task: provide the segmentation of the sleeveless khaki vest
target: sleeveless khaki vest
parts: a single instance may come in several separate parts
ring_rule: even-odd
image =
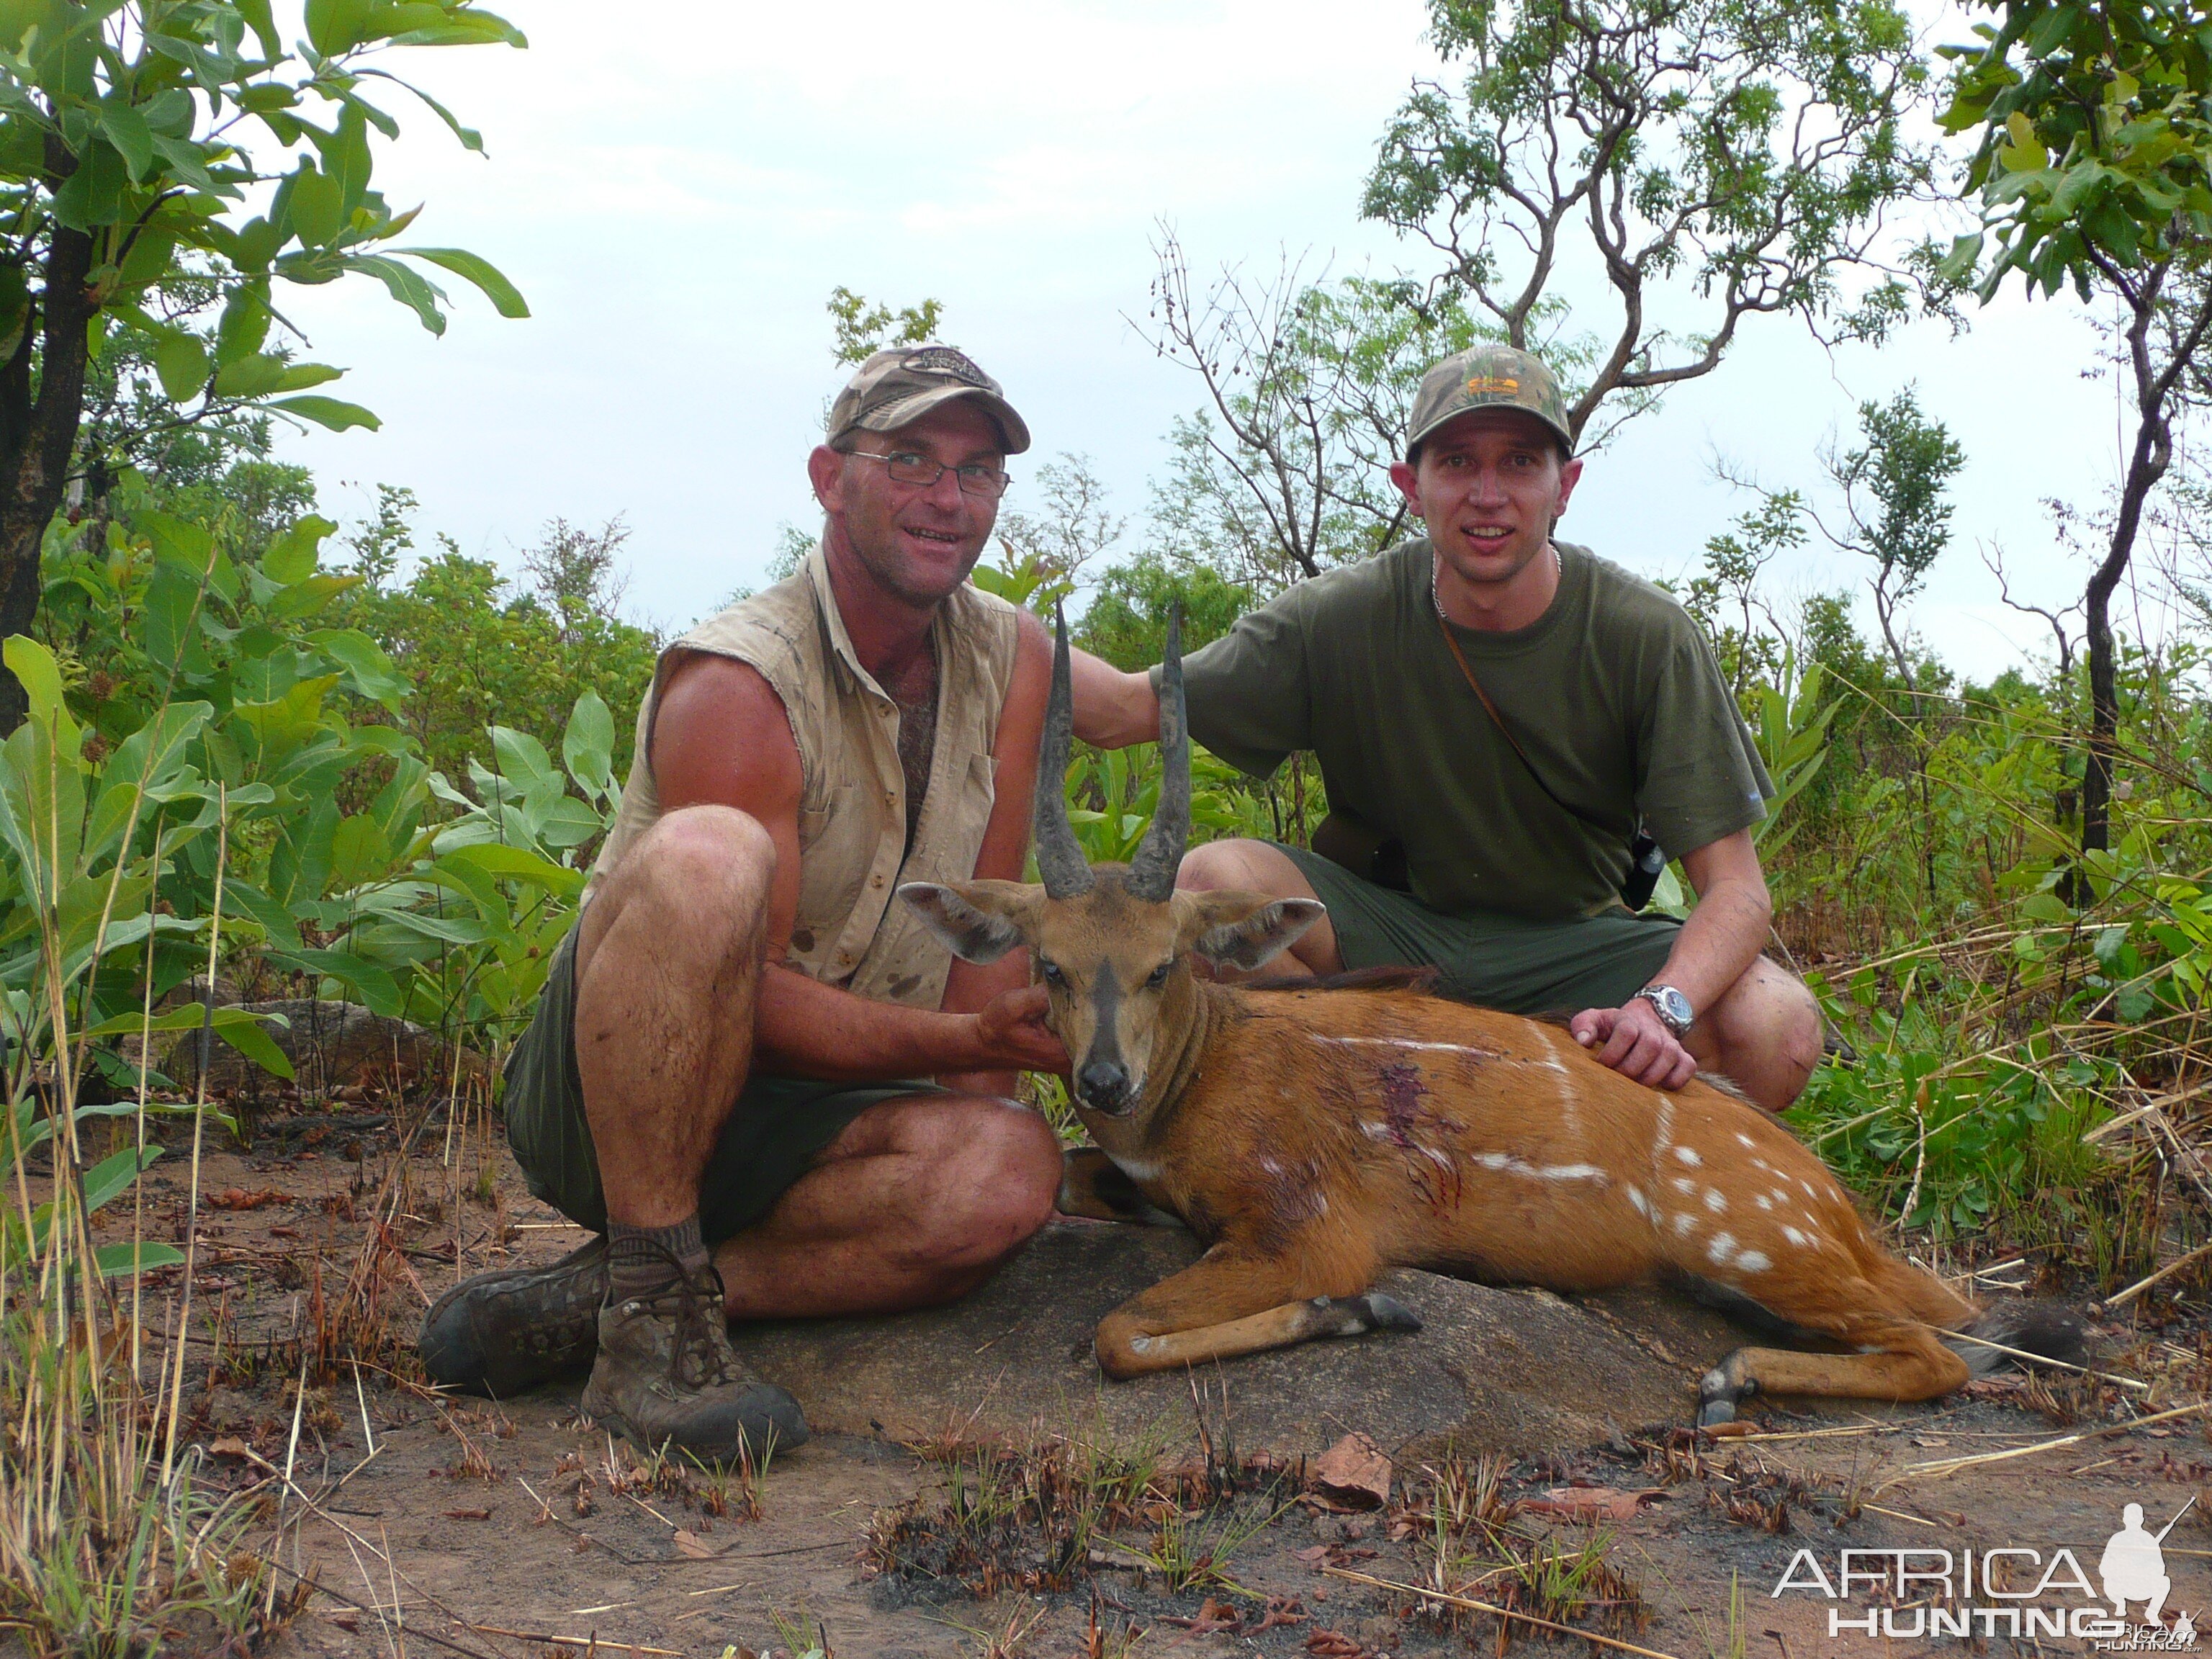
[[[911,855],[906,854],[904,778],[897,750],[898,708],[859,663],[831,590],[823,555],[817,544],[793,576],[710,617],[665,649],[637,721],[635,757],[617,823],[592,870],[584,899],[617,867],[639,836],[662,815],[650,763],[649,739],[660,679],[677,653],[703,650],[744,661],[763,675],[784,703],[802,766],[799,898],[785,965],[866,998],[933,1009],[940,1003],[951,959],[908,907],[891,902],[901,881],[969,881],[995,800],[993,747],[1015,663],[1018,614],[1008,603],[965,584],[945,601],[932,629],[939,677],[938,718],[928,787]]]

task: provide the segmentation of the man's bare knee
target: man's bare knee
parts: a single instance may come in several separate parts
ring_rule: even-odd
[[[1796,1100],[1821,1056],[1822,1034],[1818,1001],[1798,978],[1772,963],[1760,957],[1713,1010],[1719,1068],[1742,1085],[1760,1105],[1778,1112]]]
[[[928,1170],[918,1184],[921,1212],[907,1246],[919,1267],[962,1279],[995,1264],[1042,1226],[1054,1212],[1062,1170],[1061,1149],[1049,1123],[1035,1112],[994,1099],[967,1098],[944,1102],[933,1118],[923,1151]]]
[[[585,911],[579,945],[580,970],[610,931],[623,919],[641,922],[657,952],[680,952],[690,945],[714,956],[755,949],[776,868],[776,851],[769,833],[749,813],[721,805],[697,805],[672,811],[653,823],[626,856],[602,893]]]
[[[1296,869],[1284,855],[1262,842],[1243,839],[1229,839],[1209,842],[1193,848],[1185,854],[1178,870],[1176,886],[1186,890],[1244,890],[1275,894],[1285,886],[1285,870],[1295,878]],[[1300,890],[1290,896],[1303,896],[1304,882],[1297,883]]]

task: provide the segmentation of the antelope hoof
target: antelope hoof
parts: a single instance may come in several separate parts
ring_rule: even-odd
[[[1421,1330],[1425,1322],[1416,1311],[1394,1297],[1382,1292],[1371,1292],[1358,1299],[1365,1303],[1365,1312],[1370,1329],[1411,1333]]]
[[[1737,1405],[1758,1392],[1756,1380],[1739,1376],[1736,1362],[1732,1360],[1709,1371],[1701,1381],[1697,1426],[1705,1430],[1735,1421]]]
[[[1423,1322],[1415,1312],[1395,1298],[1376,1291],[1346,1297],[1317,1297],[1310,1299],[1310,1334],[1319,1336],[1352,1336],[1376,1331],[1418,1332]]]

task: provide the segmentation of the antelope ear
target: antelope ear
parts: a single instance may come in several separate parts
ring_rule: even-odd
[[[1281,952],[1328,914],[1318,900],[1270,897],[1248,892],[1212,891],[1182,896],[1193,901],[1184,923],[1184,934],[1192,950],[1216,963],[1247,969],[1261,966]]]
[[[896,896],[916,909],[925,927],[956,956],[978,965],[994,962],[1025,942],[1028,924],[1040,889],[1022,884],[1000,881],[982,881],[952,885],[910,882],[897,888]]]

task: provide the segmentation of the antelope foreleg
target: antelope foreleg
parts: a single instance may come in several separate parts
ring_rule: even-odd
[[[1100,1322],[1095,1348],[1103,1370],[1117,1379],[1281,1346],[1318,1337],[1358,1334],[1374,1330],[1419,1330],[1419,1316],[1392,1297],[1374,1291],[1341,1296],[1304,1293],[1313,1288],[1300,1263],[1217,1248],[1197,1263],[1133,1297]]]
[[[1181,1226],[1181,1218],[1153,1204],[1132,1178],[1096,1146],[1070,1150],[1065,1156],[1057,1207],[1062,1214],[1096,1220],[1145,1224]]]
[[[1877,1348],[1869,1353],[1823,1354],[1760,1347],[1741,1349],[1701,1379],[1698,1423],[1702,1428],[1732,1420],[1738,1403],[1755,1394],[1801,1395],[1909,1401],[1936,1398],[1965,1383],[1970,1376],[1968,1366],[1925,1326],[1887,1321],[1875,1328],[1854,1333],[1844,1340]]]

